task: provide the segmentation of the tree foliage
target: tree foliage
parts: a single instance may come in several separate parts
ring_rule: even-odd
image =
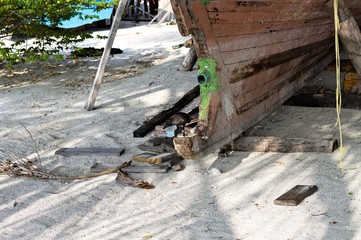
[[[114,5],[116,1],[98,0],[6,0],[0,0],[0,62],[6,62],[10,64],[20,61],[26,60],[30,61],[37,60],[45,60],[51,55],[53,55],[66,48],[71,44],[83,41],[88,38],[92,38],[91,32],[80,31],[61,28],[61,22],[69,19],[73,17],[77,17],[81,19],[97,18],[97,15],[84,15],[78,11],[87,8],[93,8],[97,11]],[[21,36],[21,40],[16,41],[10,48],[5,46],[1,39],[2,38],[10,35],[17,36]],[[35,44],[31,47],[19,48],[29,37],[35,39]],[[55,45],[55,48],[50,48]]]

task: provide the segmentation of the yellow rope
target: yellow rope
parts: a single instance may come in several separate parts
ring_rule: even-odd
[[[343,150],[342,132],[342,128],[340,116],[341,110],[341,99],[340,68],[340,54],[339,45],[338,32],[340,28],[339,22],[338,11],[338,0],[334,0],[334,9],[335,35],[335,39],[336,69],[336,106],[337,120],[336,125],[338,125],[340,138],[340,159],[339,164],[340,162],[340,167],[342,170],[343,157],[344,148]]]

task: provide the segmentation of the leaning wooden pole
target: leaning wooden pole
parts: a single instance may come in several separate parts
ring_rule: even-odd
[[[124,11],[126,4],[127,0],[120,0],[116,12],[106,44],[106,46],[103,52],[101,60],[96,74],[90,94],[86,104],[84,108],[88,111],[89,111],[93,110],[98,92],[100,88],[100,86],[104,73],[105,68],[107,63],[114,40],[121,21],[122,15]]]
[[[340,39],[343,44],[348,55],[354,67],[359,75],[361,76],[361,35],[359,27],[357,23],[350,10],[348,9],[343,0],[339,0],[338,5],[338,11],[340,24],[340,28],[338,32]],[[333,0],[329,0],[327,4],[329,11],[333,16]]]

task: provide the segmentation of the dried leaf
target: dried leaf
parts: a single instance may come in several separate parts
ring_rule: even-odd
[[[135,180],[130,177],[129,174],[120,169],[118,172],[118,175],[116,179],[117,184],[124,186],[128,186],[137,187],[145,189],[150,189],[154,188],[154,185],[146,181],[140,180]]]
[[[133,186],[138,187],[145,189],[153,189],[154,187],[154,185],[146,181],[140,180],[136,180],[133,182]]]
[[[275,161],[271,163],[275,164],[284,165],[286,163],[279,161]]]
[[[116,180],[117,184],[124,186],[133,186],[133,179],[130,178],[127,173],[120,169],[118,172],[118,176],[117,174]]]

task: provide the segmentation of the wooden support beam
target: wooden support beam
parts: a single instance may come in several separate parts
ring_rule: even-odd
[[[338,34],[351,61],[359,76],[361,76],[361,36],[360,29],[357,23],[350,10],[348,9],[343,0],[338,0],[338,11],[340,28]],[[330,13],[333,18],[333,0],[327,1],[327,6]],[[361,95],[361,81],[353,88],[357,88],[356,92],[359,92]]]
[[[191,47],[189,51],[184,59],[182,63],[178,69],[180,71],[192,71],[193,68],[197,61],[197,56],[194,47]]]
[[[256,136],[241,136],[232,141],[232,142],[228,147],[227,151],[235,151],[258,152],[280,152],[284,153],[299,152],[323,152],[330,153],[338,148],[338,143],[336,139],[315,139],[293,138],[265,137]]]
[[[96,75],[94,80],[90,94],[86,104],[84,108],[88,111],[90,111],[94,109],[94,107],[97,95],[100,88],[100,86],[107,62],[109,58],[110,53],[114,40],[116,36],[117,30],[119,27],[121,20],[125,7],[127,0],[120,0],[116,12],[114,19],[106,44]]]
[[[163,14],[163,13],[166,9],[170,3],[169,1],[161,10],[147,25],[148,26],[152,24],[155,20],[157,20],[158,17],[162,14]]]
[[[133,134],[134,137],[143,137],[147,135],[150,132],[156,128],[154,127],[163,123],[173,115],[177,112],[178,112],[188,104],[194,99],[199,96],[200,92],[200,89],[198,84],[197,86],[183,96],[178,102],[174,104],[174,106],[169,109],[165,110],[161,112],[155,116],[150,120],[139,128],[134,131]]]

